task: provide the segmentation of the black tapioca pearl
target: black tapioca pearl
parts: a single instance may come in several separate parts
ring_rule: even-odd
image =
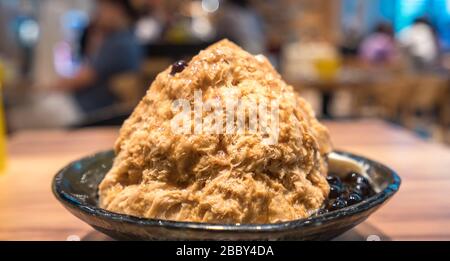
[[[342,185],[342,183],[341,179],[337,176],[328,175],[326,178],[328,183],[331,185]]]
[[[370,186],[363,183],[359,183],[361,184],[358,184],[353,187],[353,191],[359,194],[363,197],[367,197],[371,195],[371,190]]]
[[[328,210],[323,208],[321,209],[319,209],[316,213],[316,215],[322,215],[328,213]]]
[[[347,206],[347,201],[344,199],[340,197],[335,200],[331,202],[327,205],[327,210],[329,211],[333,211],[344,208]]]
[[[350,172],[350,174],[349,172],[345,178],[345,181],[351,183],[356,183],[356,181],[361,175],[358,173],[354,172]]]
[[[349,205],[353,205],[358,203],[362,201],[363,199],[361,195],[357,193],[350,193],[347,198],[347,204]]]
[[[340,196],[342,192],[342,187],[337,185],[330,185],[330,189],[329,196],[327,196],[331,199],[334,199]]]
[[[175,75],[175,74],[183,71],[187,65],[186,61],[182,60],[180,60],[176,61],[176,62],[172,64],[171,72],[170,73],[171,75]]]
[[[369,181],[362,175],[358,173],[354,172],[351,172],[346,176],[345,181],[352,184],[364,184],[369,185]]]

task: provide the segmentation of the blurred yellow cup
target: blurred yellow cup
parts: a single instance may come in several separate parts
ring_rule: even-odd
[[[339,59],[331,57],[329,58],[320,58],[316,59],[314,65],[319,78],[322,80],[327,81],[331,81],[335,79],[339,71],[341,65]]]

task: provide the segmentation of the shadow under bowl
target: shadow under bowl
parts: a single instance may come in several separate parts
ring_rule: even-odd
[[[361,173],[367,177],[376,193],[372,196],[357,204],[338,210],[321,215],[315,215],[308,218],[272,224],[217,224],[173,221],[167,220],[142,218],[111,212],[98,207],[98,199],[97,190],[99,184],[112,166],[114,155],[113,151],[105,151],[73,162],[57,173],[53,180],[52,189],[55,196],[71,213],[97,230],[115,239],[124,240],[329,240],[349,230],[366,219],[398,191],[400,184],[400,177],[391,169],[381,164],[363,157],[344,152],[335,151],[329,155],[329,170],[336,175],[343,176],[352,170]]]

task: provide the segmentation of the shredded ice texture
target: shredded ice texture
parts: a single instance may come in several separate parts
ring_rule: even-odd
[[[279,75],[265,58],[253,56],[227,40],[222,40],[201,52],[190,61],[182,71],[173,74],[170,67],[158,75],[142,100],[122,127],[115,145],[116,156],[113,166],[99,186],[100,206],[110,211],[141,217],[184,221],[218,223],[273,223],[308,217],[321,206],[330,190],[325,178],[327,172],[326,157],[331,149],[329,136],[325,127],[318,122],[309,104],[296,93]],[[172,103],[178,99],[186,99],[193,102],[195,90],[202,90],[203,100],[211,98],[225,99],[225,90],[237,90],[242,99],[252,97],[272,99],[277,98],[279,102],[279,129],[277,144],[262,143],[263,135],[258,133],[212,134],[175,134],[170,123],[176,114],[172,111]]]

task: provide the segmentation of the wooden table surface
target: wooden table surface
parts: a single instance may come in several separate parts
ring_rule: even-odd
[[[370,120],[343,122],[327,122],[336,148],[363,155],[386,164],[398,172],[402,179],[402,184],[399,192],[392,200],[358,227],[369,226],[393,240],[450,240],[450,148],[440,144],[424,141],[405,130],[380,121]],[[93,229],[73,216],[62,207],[53,196],[50,187],[53,175],[66,164],[85,155],[111,148],[117,134],[117,129],[87,129],[72,131],[61,130],[31,131],[18,133],[9,138],[9,156],[8,169],[5,174],[0,174],[0,240],[65,240],[72,235],[84,238],[93,233]]]

